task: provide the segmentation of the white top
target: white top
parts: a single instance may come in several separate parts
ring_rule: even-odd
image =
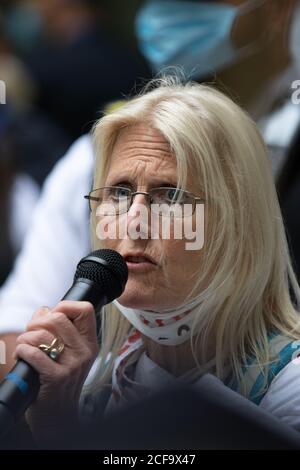
[[[93,173],[93,154],[90,137],[84,136],[75,142],[71,147],[64,158],[60,160],[46,180],[41,197],[35,209],[31,223],[31,229],[26,239],[22,250],[16,261],[14,269],[8,278],[0,292],[0,334],[8,332],[19,332],[24,330],[35,309],[43,305],[54,306],[62,297],[72,284],[76,266],[80,259],[91,251],[89,228],[89,217],[88,202],[82,197],[91,190]]]
[[[38,201],[40,193],[39,185],[28,175],[24,173],[18,173],[14,180],[10,192],[10,203],[9,214],[10,212],[9,229],[10,239],[15,253],[19,252],[22,246],[23,241],[26,234],[31,227],[33,211]]]
[[[259,125],[260,130],[268,147],[273,173],[276,179],[278,177],[286,161],[287,153],[287,149],[292,141],[294,136],[295,135],[300,124],[300,106],[293,103],[292,102],[290,97],[278,110],[274,111],[271,115],[260,120]]]
[[[259,407],[275,416],[286,424],[291,426],[300,432],[300,360],[294,360],[283,369],[273,380],[268,391],[262,400]],[[136,368],[133,380],[130,387],[126,387],[126,401],[122,399],[117,403],[112,395],[109,401],[105,413],[115,412],[118,408],[123,406],[131,400],[137,401],[145,396],[158,391],[160,389],[172,385],[177,379],[171,374],[152,361],[144,352],[139,359]],[[141,393],[144,387],[147,393]],[[194,386],[197,387],[197,381]]]

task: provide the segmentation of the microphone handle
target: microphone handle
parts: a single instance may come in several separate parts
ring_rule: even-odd
[[[35,399],[38,393],[40,387],[39,376],[36,370],[23,360],[18,360],[14,367],[6,376],[0,387],[0,437],[3,437],[25,412],[26,410]]]
[[[19,419],[24,414],[26,410],[35,400],[39,391],[40,385],[38,372],[31,366],[23,360],[18,360],[13,369],[8,373],[3,381],[0,385],[0,439],[9,431],[11,427],[15,425]],[[88,301],[92,303],[96,311],[107,303],[107,298],[100,288],[94,282],[87,279],[79,278],[75,282],[65,295],[62,300],[83,301]]]

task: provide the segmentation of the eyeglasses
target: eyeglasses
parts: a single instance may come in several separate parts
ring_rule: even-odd
[[[90,211],[97,216],[114,215],[119,215],[127,213],[132,204],[134,196],[141,194],[147,197],[150,203],[151,211],[156,214],[164,216],[184,217],[193,215],[197,203],[204,203],[205,200],[187,191],[172,187],[159,187],[151,189],[149,192],[132,191],[129,187],[111,186],[100,188],[91,191],[89,195],[85,195],[84,198],[89,200]]]

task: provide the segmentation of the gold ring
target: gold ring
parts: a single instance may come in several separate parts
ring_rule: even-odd
[[[58,340],[58,338],[54,338],[54,339],[50,345],[41,344],[37,347],[41,350],[47,354],[51,359],[55,361],[64,348],[64,343]]]

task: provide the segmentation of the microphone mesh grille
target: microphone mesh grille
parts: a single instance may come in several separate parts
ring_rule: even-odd
[[[91,257],[98,258],[99,262],[96,260],[82,259],[78,264],[74,279],[84,278],[95,282],[99,287],[108,297],[108,302],[110,302],[121,295],[125,286],[128,276],[128,268],[122,256],[118,252],[107,249],[100,249],[89,254],[87,258]],[[101,264],[101,260],[103,260],[109,265],[107,266]]]

